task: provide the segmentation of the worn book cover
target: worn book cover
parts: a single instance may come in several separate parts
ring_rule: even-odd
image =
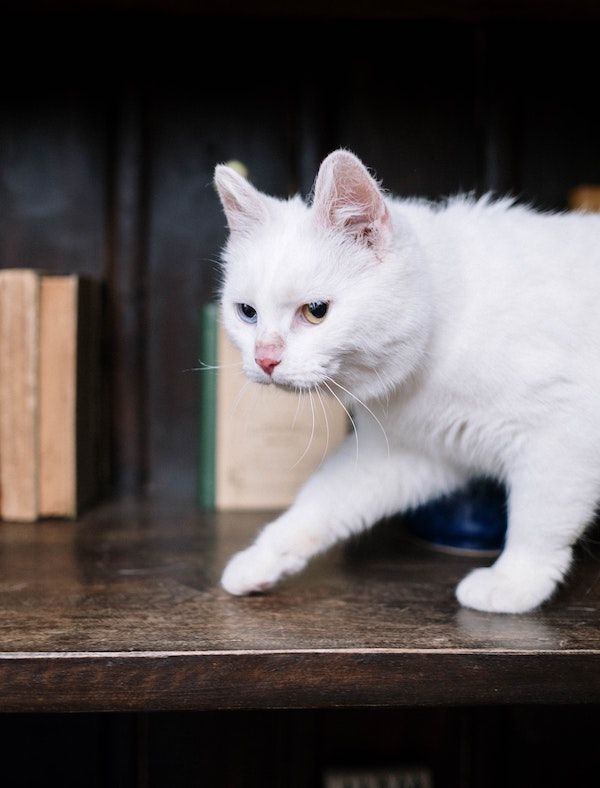
[[[39,508],[38,499],[39,460],[38,441],[39,402],[38,397],[39,365],[39,307],[40,285],[38,275],[33,271],[22,269],[0,270],[0,480],[1,500],[0,509],[3,520],[30,521],[37,519]]]
[[[92,501],[97,492],[99,475],[100,323],[100,288],[98,283],[73,275],[48,275],[26,269],[0,271],[0,473],[1,513],[3,520],[30,521],[46,516],[75,517],[82,506]]]
[[[97,493],[100,413],[99,404],[100,303],[98,283],[73,275],[60,276],[42,276],[40,288],[39,430],[39,516],[75,517],[80,508],[91,502]]]

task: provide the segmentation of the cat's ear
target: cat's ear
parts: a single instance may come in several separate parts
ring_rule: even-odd
[[[337,150],[329,155],[322,163],[315,183],[313,204],[316,220],[323,226],[338,230],[349,235],[359,242],[380,249],[387,244],[391,231],[391,223],[388,209],[379,186],[359,159],[353,154],[344,150]]]
[[[214,182],[224,210],[229,228],[232,233],[249,233],[256,224],[266,221],[268,212],[267,205],[267,198],[252,186],[247,179],[230,167],[225,165],[217,165],[214,177]]]

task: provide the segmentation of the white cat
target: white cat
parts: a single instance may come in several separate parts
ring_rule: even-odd
[[[530,610],[549,598],[571,565],[573,545],[593,516],[600,488],[600,217],[577,214],[541,214],[511,201],[457,197],[440,204],[389,198],[353,154],[339,149],[322,162],[310,207],[297,197],[284,202],[262,194],[229,167],[217,166],[215,179],[231,232],[224,252],[223,321],[231,337],[242,353],[245,373],[254,381],[336,394],[348,407],[354,406],[359,451],[352,434],[307,482],[290,509],[264,528],[253,545],[231,558],[221,580],[226,591],[239,595],[269,588],[283,577],[300,571],[312,556],[383,518],[458,488],[473,477],[485,475],[505,481],[509,491],[509,527],[504,551],[492,567],[473,570],[457,587],[458,601],[477,610],[518,613]]]

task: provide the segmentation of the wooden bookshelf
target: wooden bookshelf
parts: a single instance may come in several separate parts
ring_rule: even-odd
[[[355,546],[339,549],[317,561],[304,575],[290,580],[269,595],[232,599],[216,583],[227,556],[247,543],[264,517],[256,514],[207,515],[180,504],[127,501],[105,505],[75,523],[3,524],[0,530],[0,683],[0,711],[132,711],[212,709],[570,703],[600,701],[600,580],[598,559],[581,550],[571,581],[543,611],[523,616],[491,615],[460,609],[452,593],[457,580],[478,561],[437,554],[407,541],[397,524],[385,523]]]
[[[34,267],[56,274],[68,272],[103,280],[107,331],[102,349],[106,410],[99,427],[112,461],[102,473],[119,495],[157,494],[160,503],[130,500],[101,507],[74,523],[0,524],[0,710],[41,713],[0,715],[4,785],[175,788],[193,785],[302,788],[322,784],[323,770],[332,766],[406,763],[431,765],[434,785],[528,788],[595,784],[600,764],[594,736],[600,719],[600,563],[582,547],[569,585],[542,612],[520,617],[488,616],[460,609],[452,594],[457,580],[477,562],[437,555],[408,543],[391,523],[353,548],[339,548],[269,596],[233,600],[218,588],[218,577],[229,555],[250,540],[261,515],[204,515],[180,501],[193,497],[197,480],[198,374],[183,372],[197,365],[200,305],[213,298],[219,279],[215,262],[225,239],[225,223],[211,181],[215,162],[242,159],[258,187],[277,196],[310,192],[320,159],[338,145],[358,153],[394,194],[436,198],[461,190],[510,192],[544,209],[565,209],[568,191],[581,183],[600,183],[600,111],[596,96],[599,2],[546,0],[320,2],[157,0],[25,0],[6,8],[0,136],[0,267]],[[224,35],[233,60],[222,68]]]

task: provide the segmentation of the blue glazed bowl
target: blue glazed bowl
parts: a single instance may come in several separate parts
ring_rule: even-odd
[[[476,480],[458,492],[431,502],[416,509],[403,518],[407,530],[414,537],[440,549],[461,554],[496,554],[503,548],[507,525],[506,491],[503,487],[489,480]]]

